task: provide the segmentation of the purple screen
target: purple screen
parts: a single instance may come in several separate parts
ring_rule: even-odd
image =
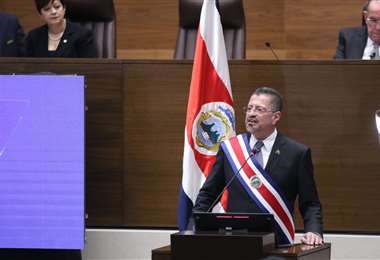
[[[84,81],[83,76],[0,76],[0,248],[78,249],[83,249],[84,245]]]

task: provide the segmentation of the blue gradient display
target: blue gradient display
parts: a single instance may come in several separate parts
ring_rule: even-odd
[[[30,248],[53,249],[83,249],[84,245],[84,94],[84,78],[80,76],[0,76],[0,248]]]

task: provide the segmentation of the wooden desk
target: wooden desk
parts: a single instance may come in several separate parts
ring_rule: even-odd
[[[331,244],[329,243],[325,243],[324,245],[318,246],[313,246],[301,244],[296,244],[290,247],[285,248],[281,248],[275,249],[269,252],[270,257],[271,256],[277,256],[282,258],[280,259],[293,260],[301,259],[304,260],[322,260],[326,259],[326,260],[331,258]]]
[[[171,260],[171,247],[172,246],[169,245],[165,246],[158,248],[152,250],[152,260]]]

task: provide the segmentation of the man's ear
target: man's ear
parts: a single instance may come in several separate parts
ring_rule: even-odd
[[[363,11],[363,13],[362,11],[363,15],[365,21],[365,23],[368,17],[368,11]]]
[[[282,113],[279,111],[275,111],[277,112],[274,112],[272,116],[273,118],[273,124],[276,125],[279,121],[281,119]]]

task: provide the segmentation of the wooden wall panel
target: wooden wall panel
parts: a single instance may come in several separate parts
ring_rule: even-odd
[[[286,40],[285,48],[287,52],[287,58],[324,58],[329,59],[334,55],[337,44],[338,32],[340,28],[350,26],[357,26],[361,25],[361,11],[362,5],[365,1],[358,0],[344,1],[331,1],[327,0],[313,1],[304,0],[302,1],[286,1],[284,12],[285,36]]]
[[[51,72],[59,74],[76,74],[85,75],[86,79],[86,104],[88,108],[86,116],[86,212],[89,216],[87,223],[93,226],[100,226],[109,225],[117,226],[122,225],[122,221],[123,211],[122,206],[123,186],[122,182],[123,176],[123,164],[122,147],[120,144],[123,140],[122,104],[123,100],[121,89],[122,83],[122,71],[120,62],[97,62],[97,63],[75,60],[71,60],[64,62],[58,59],[54,60],[43,59],[35,62],[29,59],[15,61],[11,59],[0,59],[0,74],[5,74],[14,73],[19,74],[45,72]]]
[[[380,232],[380,225],[377,220],[380,210],[376,202],[380,195],[379,184],[380,151],[374,126],[374,111],[379,107],[380,93],[377,87],[380,80],[379,76],[372,72],[380,65],[325,62],[317,63],[282,63],[232,62],[230,67],[237,119],[238,132],[244,131],[243,118],[240,108],[244,106],[255,87],[264,85],[273,86],[280,90],[285,98],[284,117],[278,129],[312,148],[315,170],[315,176],[323,205],[325,225],[326,231],[347,231]],[[178,191],[180,179],[182,151],[184,120],[187,93],[191,67],[189,63],[178,63],[178,67],[168,62],[138,63],[127,64],[127,73],[125,113],[124,123],[126,127],[125,147],[128,147],[125,154],[125,223],[134,226],[144,226],[148,223],[163,227],[175,225]],[[297,212],[297,227],[302,228],[299,215]],[[361,84],[363,78],[369,80]],[[163,73],[171,77],[162,77]],[[146,213],[142,216],[140,209]],[[364,191],[358,195],[359,189]]]
[[[135,226],[140,226],[148,223],[154,226],[173,226],[176,222],[176,214],[171,214],[176,211],[179,188],[182,173],[181,169],[182,165],[183,141],[188,91],[191,75],[191,63],[183,64],[179,66],[166,62],[149,63],[127,64],[126,71],[127,78],[124,85],[125,99],[124,107],[125,143],[126,150],[124,156],[125,163],[124,224]]]
[[[374,221],[373,214],[380,214],[380,209],[369,210],[369,205],[376,202],[380,194],[377,188],[379,181],[375,179],[379,171],[376,165],[380,154],[374,122],[374,112],[379,106],[379,101],[380,94],[378,90],[379,79],[370,75],[369,70],[375,67],[364,65],[355,65],[341,66],[337,65],[327,66],[323,69],[318,65],[305,66],[288,66],[284,71],[284,83],[287,87],[285,94],[287,98],[288,116],[290,114],[288,134],[311,146],[314,159],[316,177],[325,215],[325,226],[327,230],[379,231],[380,225],[368,222]],[[364,189],[363,196],[357,194],[359,185]],[[355,219],[361,223],[359,227],[351,226]],[[363,78],[370,80],[363,82]]]
[[[182,172],[182,159],[185,118],[192,64],[188,61],[77,60],[62,60],[0,59],[0,73],[25,73],[47,71],[59,73],[77,73],[86,75],[88,88],[86,100],[89,108],[86,125],[86,206],[89,216],[88,225],[106,227],[176,227],[178,193]],[[278,62],[264,61],[232,61],[230,67],[232,88],[234,97],[238,133],[244,131],[242,108],[255,88],[262,85],[276,87],[285,97],[285,106],[279,127],[280,131],[312,148],[315,171],[315,176],[323,206],[325,231],[353,231],[371,233],[380,233],[380,225],[378,218],[380,207],[378,200],[380,196],[380,147],[374,121],[374,111],[379,109],[380,89],[379,62],[299,61]],[[302,227],[297,213],[297,228]]]
[[[115,3],[117,7],[117,17],[119,34],[118,35],[118,45],[125,49],[171,49],[175,47],[176,34],[178,29],[178,2],[171,0],[160,0],[156,1],[138,0],[116,0]]]
[[[284,0],[265,1],[255,0],[252,1],[244,1],[245,14],[246,18],[247,45],[248,49],[265,49],[265,42],[271,42],[272,46],[279,50],[284,48],[284,12]]]
[[[302,0],[275,0],[271,1],[263,0],[244,0],[247,29],[247,59],[273,59],[273,55],[264,45],[265,41],[270,41],[281,59],[329,59],[333,56],[337,43],[337,37],[339,29],[346,26],[355,26],[361,24],[361,8],[365,0],[322,0],[318,1]],[[142,59],[172,59],[178,28],[178,0],[160,0],[156,1],[144,0],[114,0],[117,14],[117,53],[119,58]],[[33,1],[25,0],[14,1],[10,0],[1,0],[1,10],[15,13],[19,16],[22,24],[27,31],[41,23],[36,12]]]
[[[17,1],[5,0],[1,0],[3,4],[4,8],[2,11],[13,13],[18,16],[20,22],[23,27],[25,32],[27,32],[33,28],[42,24],[42,19],[41,21],[39,17],[34,4],[34,1],[24,0]]]

